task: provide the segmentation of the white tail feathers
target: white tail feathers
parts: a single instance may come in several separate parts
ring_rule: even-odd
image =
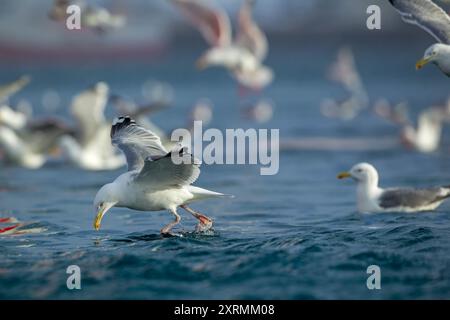
[[[226,197],[233,198],[234,196],[232,195],[220,193],[201,188],[193,186],[187,186],[187,188],[194,196],[193,201],[211,198],[219,198]]]

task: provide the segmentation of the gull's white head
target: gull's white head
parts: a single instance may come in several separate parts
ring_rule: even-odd
[[[358,163],[351,168],[349,172],[343,172],[338,175],[338,179],[342,179],[351,177],[359,183],[366,183],[370,185],[378,185],[378,175],[377,171],[374,166],[368,163]]]
[[[443,59],[441,59],[444,55],[448,53],[449,49],[448,46],[440,43],[438,43],[431,45],[425,52],[423,58],[416,62],[416,69],[420,69],[425,65],[431,62],[436,64],[439,65],[439,62]]]
[[[94,202],[94,207],[96,211],[96,216],[94,222],[94,226],[95,230],[99,230],[101,225],[102,218],[106,214],[108,210],[115,206],[119,201],[119,194],[116,189],[116,185],[114,183],[110,183],[103,186],[97,193]]]

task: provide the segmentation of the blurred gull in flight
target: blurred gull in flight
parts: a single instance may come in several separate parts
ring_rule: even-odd
[[[427,153],[436,151],[439,147],[443,128],[443,124],[446,113],[445,108],[435,106],[427,108],[420,113],[417,118],[417,124],[415,127],[408,115],[407,106],[403,103],[391,108],[388,104],[380,101],[375,105],[374,110],[377,115],[397,125],[401,126],[400,138],[402,143],[405,147],[414,149],[420,152]]]
[[[9,164],[22,166],[26,168],[33,169],[41,167],[46,161],[49,154],[54,151],[57,147],[58,140],[61,136],[70,132],[69,128],[59,120],[49,118],[45,119],[35,120],[30,119],[31,111],[27,114],[24,112],[14,110],[5,104],[1,104],[7,101],[9,97],[16,93],[29,83],[31,77],[23,76],[18,79],[10,83],[0,87],[0,150],[2,156],[2,160]]]
[[[86,4],[86,1],[78,0],[55,0],[53,6],[49,12],[49,16],[52,20],[59,21],[65,21],[68,16],[67,9],[70,5],[77,5],[80,7],[81,15],[81,29],[86,28],[91,29],[99,33],[103,33],[109,30],[123,27],[126,23],[126,19],[124,15],[114,14],[104,8]]]
[[[332,80],[341,85],[348,91],[349,97],[340,101],[337,101],[333,99],[325,99],[322,103],[320,109],[322,114],[327,117],[344,119],[345,120],[350,120],[356,117],[362,109],[368,108],[369,101],[367,93],[355,64],[355,60],[352,52],[350,48],[344,47],[339,50],[336,61],[330,66],[328,73],[328,77]]]
[[[389,212],[407,212],[430,211],[435,209],[446,199],[450,196],[450,186],[425,188],[421,189],[407,188],[393,188],[383,189],[378,186],[378,182],[379,178],[377,170],[370,164],[366,163],[359,163],[351,168],[350,172],[343,172],[338,175],[338,179],[353,178],[357,183],[357,207],[359,212],[364,213]]]
[[[111,142],[122,150],[126,157],[128,166],[128,171],[117,178],[114,182],[104,185],[98,192],[94,201],[94,206],[97,212],[94,223],[94,229],[99,230],[102,219],[106,212],[113,207],[124,207],[141,211],[152,211],[169,210],[176,219],[160,230],[162,234],[171,234],[171,229],[181,221],[176,209],[180,207],[191,213],[199,222],[197,230],[209,230],[212,226],[211,219],[187,207],[189,203],[210,198],[223,197],[227,195],[196,187],[190,185],[200,176],[199,162],[183,148],[169,152],[162,146],[160,138],[150,131],[138,125],[128,117],[120,117],[113,122],[111,130]],[[171,154],[178,155],[183,162],[175,165]]]
[[[27,168],[34,169],[41,167],[46,161],[50,153],[56,150],[58,146],[59,140],[63,135],[71,134],[71,129],[58,119],[47,118],[35,120],[29,120],[21,113],[13,110],[6,106],[0,106],[0,150],[2,150],[4,160],[8,163],[22,166]]]
[[[71,107],[71,112],[78,124],[78,130],[75,137],[70,136],[66,136],[61,139],[61,146],[65,154],[72,163],[83,169],[90,170],[113,170],[125,165],[125,159],[116,150],[111,144],[109,135],[110,125],[105,119],[104,110],[108,100],[109,92],[109,88],[107,84],[103,82],[98,83],[74,97]]]
[[[233,76],[242,87],[254,90],[260,90],[272,82],[273,76],[272,70],[261,63],[267,55],[268,47],[267,38],[252,18],[252,8],[255,0],[244,0],[238,15],[238,32],[233,42],[229,17],[225,12],[220,9],[212,8],[201,0],[172,0],[199,30],[205,39],[212,46],[197,60],[197,65],[200,70],[210,66],[222,66],[229,70]]]
[[[417,25],[430,34],[440,42],[430,46],[425,52],[423,58],[416,63],[416,68],[420,69],[426,64],[431,62],[438,66],[440,70],[448,76],[450,76],[450,18],[446,12],[432,1],[430,0],[389,0],[391,4],[395,7],[400,14],[403,20],[408,23]]]

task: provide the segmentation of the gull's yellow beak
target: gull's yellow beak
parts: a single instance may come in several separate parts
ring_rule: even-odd
[[[101,221],[103,217],[105,210],[105,208],[100,208],[100,209],[97,214],[95,218],[93,226],[94,226],[94,229],[98,231],[99,230],[101,225]]]
[[[351,174],[348,172],[342,172],[338,174],[337,177],[338,179],[342,179],[351,177]]]
[[[416,70],[419,70],[420,69],[425,65],[430,62],[431,59],[429,58],[424,58],[420,59],[420,60],[416,62]]]

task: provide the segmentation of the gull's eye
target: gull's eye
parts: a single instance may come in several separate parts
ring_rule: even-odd
[[[360,169],[355,170],[359,173],[360,173],[364,170]]]

